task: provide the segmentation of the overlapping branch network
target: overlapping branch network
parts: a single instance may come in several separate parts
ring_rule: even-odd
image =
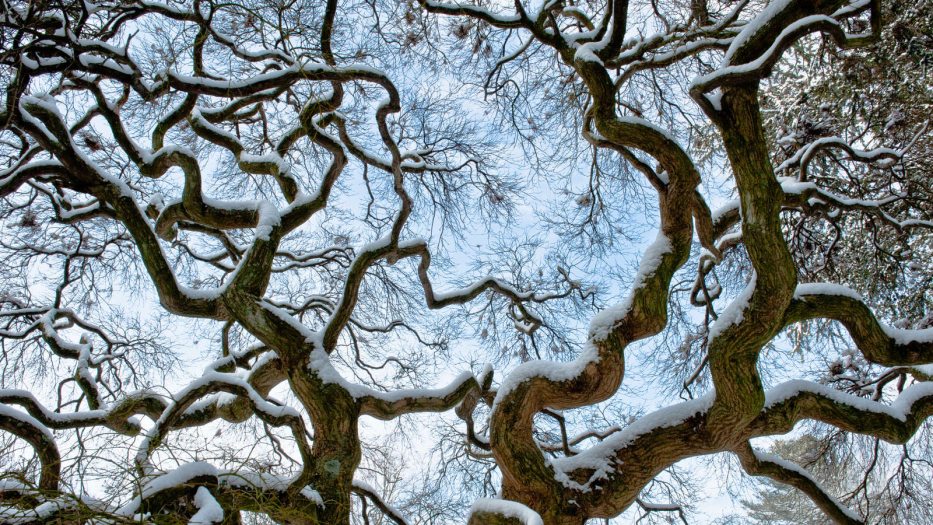
[[[71,225],[79,232],[79,242],[52,248],[30,245],[6,247],[64,259],[62,275],[48,307],[11,297],[3,303],[4,341],[23,341],[20,352],[42,352],[43,345],[73,370],[73,378],[61,381],[58,405],[52,410],[29,391],[0,389],[0,427],[31,445],[41,464],[37,479],[2,485],[2,520],[68,519],[87,513],[117,520],[161,513],[214,522],[238,520],[239,510],[255,510],[282,521],[336,523],[348,521],[351,493],[360,494],[394,517],[394,511],[375,493],[352,479],[362,451],[356,422],[363,414],[389,420],[408,413],[447,410],[492,378],[462,374],[444,388],[389,390],[348,381],[333,365],[330,354],[351,343],[365,372],[377,369],[360,358],[355,334],[408,330],[424,343],[413,323],[372,320],[358,308],[367,276],[401,259],[419,257],[418,276],[429,308],[465,303],[486,292],[500,295],[513,305],[516,321],[532,331],[543,322],[527,305],[549,301],[573,291],[533,294],[492,277],[453,293],[436,293],[428,276],[431,258],[427,242],[408,239],[414,204],[409,179],[429,175],[484,191],[494,182],[478,160],[440,140],[438,151],[400,137],[396,115],[403,109],[396,85],[379,69],[346,60],[332,49],[339,4],[331,0],[317,13],[317,38],[299,34],[316,50],[297,44],[284,19],[290,6],[240,6],[197,0],[190,5],[154,2],[3,2],[0,12],[6,94],[0,120],[4,137],[0,193],[10,203],[7,218],[40,200],[54,222]],[[145,384],[133,341],[119,341],[68,306],[78,285],[94,288],[92,268],[119,246],[122,263],[140,264],[164,308],[172,315],[223,322],[220,355],[197,380],[169,395],[144,387],[134,391],[114,383],[127,375]],[[217,421],[242,422],[256,417],[275,444],[272,427],[281,427],[298,453],[291,475],[272,476],[246,469],[227,471],[202,463],[160,465],[159,448],[172,432]],[[142,439],[136,445],[134,499],[118,507],[69,495],[55,431],[98,427]],[[386,176],[388,217],[374,216],[372,199],[363,223],[373,227],[377,239],[353,249],[346,240],[317,247],[305,244],[335,199],[334,190],[352,161],[363,167],[366,192],[375,200],[369,168]],[[326,290],[296,302],[270,292],[272,281],[305,271]],[[189,49],[167,49],[167,60],[159,60],[158,34],[137,35],[137,29],[155,26],[189,40]],[[270,393],[286,383],[300,410],[275,399]],[[196,270],[181,271],[169,248],[187,256]],[[237,330],[254,341],[244,348],[231,343]],[[74,399],[62,399],[62,387],[75,382]],[[100,243],[114,223],[119,233]]]
[[[823,33],[841,47],[863,46],[875,41],[881,29],[879,2],[769,2],[760,10],[745,2],[729,7],[694,1],[688,13],[614,0],[603,6],[543,2],[533,10],[521,2],[496,10],[476,5],[422,0],[421,5],[432,13],[469,17],[505,31],[522,30],[527,38],[552,49],[584,84],[588,95],[584,135],[592,145],[614,151],[644,174],[659,196],[660,234],[644,255],[630,297],[593,320],[588,349],[572,364],[534,362],[521,366],[506,379],[493,401],[488,445],[503,474],[503,497],[524,506],[490,505],[475,509],[475,523],[527,522],[520,509],[533,509],[545,523],[580,523],[590,517],[613,517],[630,505],[653,477],[682,458],[727,450],[736,452],[748,472],[772,477],[800,488],[837,522],[860,522],[861,518],[829,495],[799,467],[753,452],[747,443],[752,437],[787,431],[801,419],[813,419],[902,444],[928,415],[929,391],[925,383],[902,394],[894,408],[829,391],[813,383],[793,383],[765,393],[758,371],[759,352],[789,324],[819,317],[841,321],[868,361],[898,368],[931,360],[933,343],[929,330],[901,331],[880,325],[862,299],[846,287],[798,284],[798,270],[785,238],[782,214],[792,211],[833,220],[855,212],[879,218],[897,233],[931,227],[926,210],[900,193],[870,198],[846,196],[807,178],[808,166],[816,155],[835,149],[872,169],[887,169],[901,160],[908,147],[863,150],[835,136],[806,144],[775,169],[758,102],[759,81],[768,76],[789,47],[811,33]],[[658,333],[665,327],[671,277],[687,260],[695,233],[703,249],[691,302],[709,309],[704,365],[709,368],[715,393],[644,417],[585,451],[572,450],[565,432],[561,447],[538,442],[534,430],[535,414],[595,404],[614,394],[623,379],[623,352],[630,343]],[[620,88],[640,73],[694,60],[700,63],[688,93],[719,130],[739,199],[712,214],[697,191],[700,180],[697,168],[672,134],[633,114]],[[719,313],[712,307],[723,287],[707,278],[728,250],[740,246],[746,251],[753,271],[744,291]],[[626,26],[643,8],[664,30],[649,36],[633,36]],[[501,69],[530,51],[527,41],[496,64],[495,78],[502,78]],[[790,417],[781,428],[761,424],[779,412]],[[784,413],[773,397],[802,401]],[[484,447],[482,436],[470,436],[470,443]],[[546,452],[564,451],[566,456],[553,459]],[[721,56],[719,67],[706,65]]]
[[[833,135],[809,141],[779,160],[762,123],[759,86],[793,45],[818,32],[842,49],[869,44],[880,32],[879,2],[830,0],[717,3],[698,0],[685,9],[619,0],[581,5],[556,0],[507,6],[419,0],[424,16],[465,17],[487,30],[522,35],[519,45],[505,45],[483,84],[488,95],[505,97],[515,82],[507,69],[544,48],[585,98],[579,133],[595,150],[611,152],[642,173],[657,195],[659,233],[644,254],[628,298],[593,318],[582,352],[573,362],[529,361],[518,366],[493,389],[491,373],[463,373],[441,389],[389,389],[347,380],[337,361],[348,347],[364,375],[401,360],[387,356],[381,367],[365,363],[357,335],[407,331],[424,344],[415,322],[366,315],[383,297],[366,296],[366,286],[398,261],[418,260],[412,280],[430,310],[494,296],[506,302],[514,326],[529,338],[548,323],[535,306],[586,292],[563,270],[556,291],[525,290],[493,276],[449,292],[438,293],[429,275],[433,258],[428,242],[412,235],[419,202],[414,188],[434,180],[496,197],[494,178],[466,148],[440,151],[414,141],[401,130],[402,94],[384,71],[362,64],[334,36],[342,6],[333,0],[293,15],[290,6],[232,5],[196,0],[190,5],[144,1],[122,2],[2,3],[5,98],[0,193],[8,202],[7,223],[40,201],[48,217],[78,230],[71,245],[8,244],[4,248],[65,260],[48,303],[4,297],[2,338],[52,352],[72,369],[73,396],[51,409],[29,391],[0,389],[0,428],[30,444],[40,461],[37,480],[0,485],[2,519],[26,521],[94,514],[117,520],[162,513],[202,522],[236,521],[240,510],[256,511],[286,523],[347,523],[355,493],[399,523],[405,519],[373,489],[353,478],[363,450],[357,422],[364,415],[388,421],[406,414],[452,409],[466,422],[468,444],[494,460],[502,476],[502,499],[477,502],[473,523],[532,522],[571,524],[616,516],[634,503],[651,512],[679,512],[679,507],[643,501],[642,489],[661,472],[685,457],[732,451],[747,472],[792,484],[839,523],[859,523],[862,518],[828,493],[801,467],[753,449],[750,439],[788,431],[806,419],[904,444],[933,411],[933,390],[921,381],[887,405],[800,380],[765,390],[758,367],[762,349],[790,325],[817,318],[840,321],[866,360],[928,379],[920,365],[933,362],[933,334],[928,330],[898,330],[881,324],[862,298],[842,285],[803,283],[783,218],[792,213],[821,218],[838,228],[853,217],[869,216],[897,233],[927,232],[933,225],[927,210],[907,192],[861,192],[811,170],[822,155],[870,170],[894,169],[910,148],[865,148]],[[99,262],[116,253],[110,266],[137,262],[169,314],[223,323],[221,349],[202,377],[168,396],[146,387],[130,392],[119,383],[138,343],[114,337],[68,302]],[[625,351],[668,328],[673,279],[689,263],[695,242],[702,246],[690,300],[708,312],[702,336],[712,392],[621,426],[569,436],[562,411],[595,405],[618,393],[625,371]],[[623,91],[634,80],[676,66],[696,77],[684,91],[718,132],[738,199],[712,212],[700,189],[705,176],[680,137],[628,102]],[[170,432],[220,421],[260,420],[274,445],[283,432],[299,457],[279,476],[247,468],[229,471],[204,462],[159,464]],[[55,431],[94,427],[140,438],[132,458],[136,485],[125,505],[115,506],[68,496]],[[362,170],[367,243],[330,233],[324,225],[353,164]],[[731,251],[745,251],[751,268],[743,291],[724,308],[716,269]],[[134,31],[149,23],[175,29],[189,47],[147,55]],[[559,423],[560,443],[541,441],[535,422],[542,414]],[[278,293],[273,283],[305,280],[315,293]],[[491,409],[486,433],[477,428],[476,410],[482,401]],[[661,29],[648,35],[632,21],[642,16]],[[277,400],[272,391],[288,391],[287,401]]]

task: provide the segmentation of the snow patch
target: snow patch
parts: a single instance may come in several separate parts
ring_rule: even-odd
[[[636,274],[631,292],[625,300],[614,306],[605,309],[600,312],[592,319],[589,329],[589,337],[591,341],[601,341],[606,339],[610,334],[612,330],[628,313],[631,308],[634,295],[638,289],[642,288],[649,278],[653,276],[662,262],[664,255],[673,252],[673,246],[670,241],[663,233],[659,232],[655,240],[646,250],[640,262],[638,273]]]
[[[194,504],[199,508],[198,512],[193,515],[189,521],[189,525],[196,525],[218,523],[222,522],[224,517],[224,511],[217,501],[205,487],[199,487],[195,493]]]
[[[503,516],[520,520],[523,525],[543,525],[544,523],[542,519],[538,513],[526,506],[520,503],[512,501],[500,499],[480,498],[472,505],[470,513],[484,512],[502,515]]]
[[[804,299],[808,295],[823,295],[847,297],[858,301],[862,301],[862,297],[855,290],[843,285],[832,283],[802,283],[797,285],[794,295],[794,299]]]
[[[596,348],[591,344],[586,344],[579,357],[568,363],[544,360],[529,361],[518,366],[512,373],[508,374],[499,387],[493,404],[493,408],[512,391],[524,382],[536,377],[541,377],[553,382],[568,381],[578,376],[587,365],[598,362],[599,358]]]
[[[753,271],[751,279],[742,292],[726,308],[720,315],[710,328],[709,333],[709,340],[712,341],[717,337],[725,330],[732,326],[742,322],[750,300],[755,290],[757,276]]]

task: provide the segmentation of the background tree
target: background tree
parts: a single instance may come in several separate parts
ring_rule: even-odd
[[[746,472],[793,486],[837,523],[907,517],[913,489],[887,493],[888,512],[876,512],[891,468],[908,481],[928,465],[927,418],[933,409],[930,267],[929,130],[923,121],[929,101],[929,19],[921,7],[874,1],[559,1],[499,3],[289,1],[285,2],[3,2],[0,71],[6,88],[0,128],[3,275],[0,427],[5,433],[0,511],[3,521],[148,519],[156,522],[437,523],[462,519],[469,503],[471,523],[578,524],[632,510],[650,520],[685,520],[696,481],[676,463],[687,458],[728,452]],[[833,431],[817,456],[765,454],[754,440],[796,429],[808,440]],[[846,450],[845,442],[868,461],[846,463],[852,473],[823,487],[809,471]],[[402,450],[423,445],[433,435],[433,459],[408,479]],[[429,431],[411,424],[419,413],[452,411]],[[645,415],[646,387],[659,402],[683,398]],[[879,462],[879,440],[898,445]],[[378,438],[369,421],[385,421],[386,435]]]

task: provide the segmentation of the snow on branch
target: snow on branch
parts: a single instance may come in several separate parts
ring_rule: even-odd
[[[755,476],[765,476],[779,482],[793,486],[808,496],[817,506],[837,523],[849,525],[860,525],[865,522],[857,513],[839,501],[831,495],[803,468],[778,456],[754,450],[747,442],[744,446],[735,451],[745,471]]]
[[[361,414],[369,415],[381,419],[388,420],[407,413],[436,411],[437,412],[449,410],[458,404],[470,391],[480,388],[479,382],[473,374],[465,372],[453,380],[447,387],[438,389],[407,389],[381,393],[371,393],[359,398]]]
[[[866,398],[848,394],[824,385],[804,380],[793,380],[776,386],[767,392],[764,407],[750,427],[753,436],[789,432],[798,421],[811,419],[829,424],[846,431],[873,435],[893,443],[905,443],[933,412],[933,382],[918,383],[906,389],[889,405]]]
[[[223,509],[206,487],[200,486],[195,493],[194,503],[198,510],[189,520],[189,525],[206,525],[214,523],[221,523],[224,518],[224,513]]]
[[[8,432],[30,444],[35,451],[39,459],[41,467],[37,485],[39,489],[47,491],[58,491],[61,473],[61,457],[53,435],[50,429],[28,414],[14,409],[4,404],[0,404],[0,430]]]
[[[933,363],[933,329],[910,330],[900,329],[881,324],[856,292],[844,286],[830,283],[807,283],[798,285],[792,302],[785,315],[785,326],[792,323],[817,318],[825,318],[837,320],[846,328],[859,349],[869,361],[888,366],[898,366],[921,365]]]
[[[485,525],[489,524],[504,525],[544,525],[542,518],[537,512],[518,502],[501,499],[479,498],[472,506],[470,513],[469,525]]]
[[[199,399],[216,392],[226,392],[247,399],[255,415],[263,421],[274,426],[288,426],[291,430],[306,466],[312,462],[312,454],[306,438],[307,434],[304,421],[298,411],[290,407],[272,403],[259,394],[250,383],[236,375],[216,372],[207,372],[176,394],[173,401],[149,430],[139,446],[135,461],[139,470],[142,475],[149,475],[153,470],[150,460],[151,455],[168,433],[182,417],[187,409]]]

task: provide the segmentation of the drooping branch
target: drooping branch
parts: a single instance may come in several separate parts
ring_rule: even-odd
[[[384,500],[374,488],[363,482],[356,480],[353,483],[353,491],[361,497],[366,498],[370,501],[388,518],[398,525],[409,525],[410,522],[395,508]]]
[[[4,404],[0,404],[0,430],[6,431],[27,442],[33,448],[37,455],[41,466],[37,485],[40,490],[54,492],[58,490],[61,479],[61,456],[51,431],[44,425],[30,415],[11,408]]]
[[[865,523],[857,514],[830,495],[804,469],[777,456],[756,451],[747,442],[744,446],[735,451],[745,471],[752,475],[759,476],[765,476],[773,480],[793,486],[808,496],[817,506],[837,523],[849,525],[857,525]]]

